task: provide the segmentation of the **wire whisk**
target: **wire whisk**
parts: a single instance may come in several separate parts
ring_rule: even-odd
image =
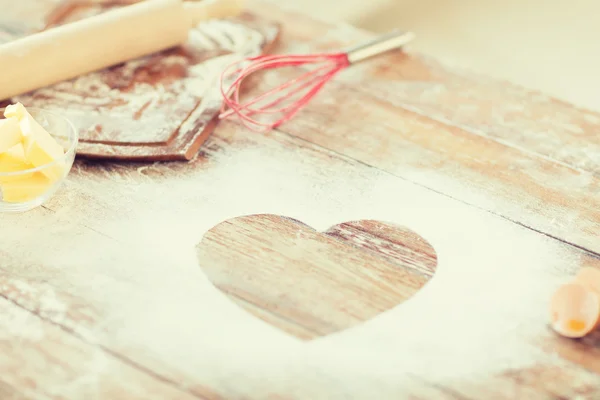
[[[270,130],[277,127],[293,118],[323,87],[341,71],[353,64],[366,59],[400,47],[410,42],[416,36],[411,32],[404,32],[394,31],[369,42],[341,52],[300,55],[266,55],[248,58],[229,65],[222,73],[220,81],[220,89],[224,101],[218,118],[223,119],[237,115],[245,126],[252,130],[262,132]],[[297,77],[244,102],[240,101],[242,83],[251,75],[255,73],[282,67],[296,67],[308,70]],[[263,121],[259,120],[254,116],[269,116],[271,120]]]

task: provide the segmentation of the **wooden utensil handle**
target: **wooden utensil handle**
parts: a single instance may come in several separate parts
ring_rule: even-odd
[[[239,0],[210,0],[187,5],[180,0],[148,0],[75,22],[57,27],[10,42],[0,46],[0,63],[2,70],[0,77],[0,99],[5,99],[43,87],[178,45],[184,43],[187,39],[189,30],[197,23],[208,18],[234,15],[240,11]]]
[[[238,14],[242,11],[245,1],[243,0],[204,0],[200,1],[187,1],[182,4],[188,16],[192,20],[192,24],[194,25],[207,19],[219,18],[223,18]]]
[[[414,39],[415,34],[411,32],[392,31],[392,32],[377,38],[367,43],[351,48],[346,51],[350,63],[355,63],[363,60],[403,46],[410,42]]]

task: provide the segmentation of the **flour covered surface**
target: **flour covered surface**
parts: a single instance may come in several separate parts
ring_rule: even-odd
[[[278,34],[277,25],[249,14],[244,14],[238,17],[225,20],[209,20],[193,28],[185,45],[153,54],[15,97],[10,101],[23,103],[27,106],[57,111],[71,120],[80,132],[79,156],[90,158],[149,161],[172,160],[185,160],[193,158],[216,124],[216,118],[222,102],[218,82],[221,70],[227,65],[240,58],[262,54],[274,42]],[[28,33],[92,16],[114,8],[115,2],[92,2],[86,3],[56,2],[53,7],[45,7],[45,17],[33,16],[28,27]],[[24,29],[21,25],[17,33],[15,28],[3,22],[12,20],[4,15],[0,23],[0,37],[4,41],[23,36]],[[7,6],[1,9],[18,14],[18,9]],[[128,4],[130,0],[116,3]],[[7,0],[0,0],[1,5]]]

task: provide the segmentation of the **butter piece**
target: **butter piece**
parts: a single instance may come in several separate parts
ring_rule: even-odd
[[[13,117],[4,119],[0,119],[0,154],[6,151],[17,144],[21,142],[22,137],[18,119]]]
[[[21,170],[32,168],[30,163],[26,160],[23,146],[20,142],[9,149],[2,153],[0,153],[0,172],[6,172],[23,171]]]
[[[30,116],[26,116],[21,120],[20,124],[23,137],[23,145],[26,159],[36,167],[44,166],[57,160],[64,156],[64,150],[44,128],[40,125]],[[63,159],[50,167],[44,168],[40,171],[52,180],[57,180],[63,177],[65,170],[65,164]]]
[[[22,144],[20,142],[3,153],[0,153],[0,173],[15,172],[23,171],[34,168],[34,166],[26,160],[24,150]],[[4,176],[0,175],[0,183],[8,182],[25,178],[32,175],[34,173],[30,173],[26,174],[21,174],[10,176]]]
[[[46,176],[40,172],[36,172],[31,174],[21,176],[17,179],[9,182],[4,182],[0,183],[0,190],[2,194],[2,199],[4,202],[17,203],[25,202],[33,200],[49,190],[54,183]]]
[[[25,108],[21,103],[15,103],[17,104],[12,104],[6,107],[4,112],[4,116],[7,118],[17,118],[17,120],[19,120],[28,113]]]
[[[26,159],[35,167],[39,167],[51,163],[64,156],[64,149],[55,140],[30,114],[20,102],[6,107],[4,115],[8,118],[12,117],[17,119],[19,123],[25,155]],[[64,161],[61,161],[50,167],[45,168],[40,171],[52,180],[57,180],[63,177],[65,170]]]
[[[2,201],[16,203],[25,202],[33,200],[50,190],[55,183],[63,177],[65,170],[65,160],[60,160],[64,155],[64,150],[54,139],[30,114],[21,103],[17,103],[6,108],[4,113],[6,120],[0,120],[0,190]],[[2,176],[1,174],[8,172],[22,172],[18,174],[9,176]],[[36,167],[41,167],[41,171],[33,172],[23,172]],[[57,163],[49,167],[45,167],[48,163]]]

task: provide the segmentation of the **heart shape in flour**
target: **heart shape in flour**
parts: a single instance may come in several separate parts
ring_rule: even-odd
[[[324,232],[319,232],[297,220],[276,215],[260,214],[239,217],[227,220],[210,229],[196,247],[199,262],[211,282],[237,305],[266,322],[301,339],[308,340],[350,328],[400,304],[418,291],[433,276],[437,263],[436,252],[426,240],[408,229],[380,221],[366,220],[347,222],[336,225]]]

